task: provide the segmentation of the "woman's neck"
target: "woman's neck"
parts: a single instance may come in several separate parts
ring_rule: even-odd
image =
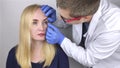
[[[43,42],[45,41],[32,41],[31,47],[32,45],[31,49],[35,50],[38,49],[36,50],[41,50],[43,45]]]
[[[35,63],[44,61],[43,46],[44,42],[45,41],[32,41],[31,50],[31,61]]]

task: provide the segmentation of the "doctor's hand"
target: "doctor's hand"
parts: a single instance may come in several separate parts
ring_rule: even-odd
[[[53,44],[57,44],[61,45],[61,44],[64,39],[64,35],[60,32],[58,28],[57,28],[53,25],[50,23],[48,23],[48,26],[46,34],[46,39],[48,43]]]
[[[51,24],[52,23],[56,21],[56,10],[51,7],[47,5],[42,5],[41,9],[45,14],[48,18],[48,20]]]

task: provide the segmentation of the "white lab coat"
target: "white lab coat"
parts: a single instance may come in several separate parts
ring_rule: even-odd
[[[73,58],[80,63],[86,66],[96,68],[120,68],[120,9],[106,0],[101,0],[100,3],[100,5],[98,11],[94,14],[92,19],[90,23],[88,31],[84,36],[86,36],[85,47],[87,48],[85,49],[80,46],[77,46],[79,43],[81,39],[82,33],[82,28],[81,24],[79,24],[73,25],[73,37],[74,43],[70,40],[67,38],[65,38],[61,44],[62,49],[64,50],[67,55]]]

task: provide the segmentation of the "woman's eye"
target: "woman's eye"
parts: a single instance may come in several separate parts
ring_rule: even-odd
[[[48,21],[43,22],[46,24],[48,24]]]
[[[48,24],[48,21],[44,21],[44,22],[41,23],[43,24]]]
[[[37,25],[37,22],[33,22],[33,25]]]

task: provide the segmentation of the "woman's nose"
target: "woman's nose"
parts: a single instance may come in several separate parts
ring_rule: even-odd
[[[44,26],[41,24],[39,25],[38,26],[38,30],[44,30]]]

